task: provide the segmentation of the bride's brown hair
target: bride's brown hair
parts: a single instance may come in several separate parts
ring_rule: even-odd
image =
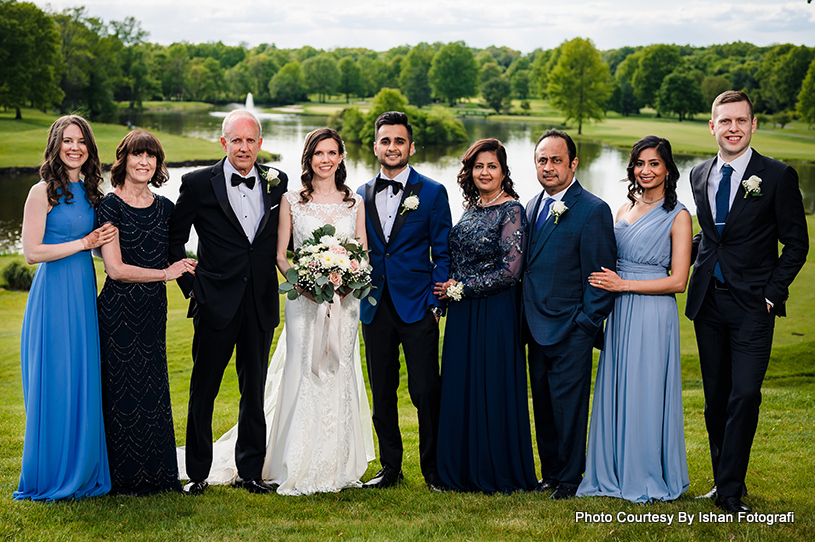
[[[313,131],[307,135],[301,159],[301,166],[302,170],[301,181],[305,189],[300,193],[301,203],[308,203],[314,190],[312,181],[313,181],[314,172],[311,163],[312,158],[316,150],[317,145],[322,141],[328,139],[333,139],[336,143],[340,154],[344,157],[345,153],[345,148],[342,140],[339,134],[336,130],[329,128],[320,128]],[[344,182],[347,177],[347,173],[344,158],[338,165],[335,175],[335,185],[338,191],[344,192],[343,202],[349,202],[349,206],[352,206],[354,201],[353,192]]]

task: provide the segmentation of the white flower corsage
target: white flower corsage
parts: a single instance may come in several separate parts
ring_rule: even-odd
[[[275,169],[270,167],[262,173],[264,177],[267,182],[267,191],[272,188],[278,186],[280,182],[279,176],[279,172]]]
[[[451,299],[455,301],[460,301],[464,297],[463,284],[461,283],[456,283],[449,286],[446,290],[446,295]]]
[[[747,179],[742,181],[742,185],[745,189],[745,193],[744,198],[747,198],[747,196],[762,196],[761,187],[762,179],[755,175],[753,175]]]
[[[407,211],[413,211],[419,208],[419,198],[415,195],[411,195],[405,199],[402,205],[402,210],[400,214],[404,214]]]
[[[562,215],[569,209],[562,201],[559,200],[552,203],[551,212],[554,217],[554,223],[557,224]]]

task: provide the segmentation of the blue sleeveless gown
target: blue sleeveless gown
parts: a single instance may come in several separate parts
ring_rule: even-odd
[[[635,502],[668,501],[677,498],[689,488],[684,434],[679,343],[679,319],[675,295],[647,295],[620,293],[616,298],[614,308],[607,322],[604,349],[600,356],[595,386],[588,442],[586,472],[577,492],[578,496],[611,496]],[[679,202],[670,213],[660,206],[652,209],[631,225],[621,219],[614,225],[618,250],[618,273],[623,280],[647,280],[667,277],[671,261],[671,244],[670,233],[675,217],[686,208]]]
[[[26,417],[25,437],[19,488],[14,494],[14,499],[53,500],[105,495],[111,487],[104,432],[101,395],[100,349],[97,322],[95,273],[90,251],[82,251],[66,258],[40,264],[37,269],[27,301],[21,335],[21,365]],[[94,210],[87,201],[82,183],[71,183],[72,203],[66,204],[63,197],[47,216],[43,243],[55,244],[76,240],[88,234],[94,226]]]

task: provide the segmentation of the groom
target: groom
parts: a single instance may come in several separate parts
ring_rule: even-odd
[[[446,190],[442,185],[418,173],[408,165],[409,157],[415,152],[411,126],[404,112],[385,112],[376,120],[374,151],[381,165],[381,174],[358,189],[365,202],[367,232],[374,289],[371,295],[378,301],[375,306],[363,300],[361,307],[361,319],[373,405],[373,422],[378,436],[382,469],[364,485],[369,488],[387,488],[402,480],[403,449],[398,420],[397,390],[400,377],[399,345],[403,349],[407,370],[409,395],[418,412],[421,469],[428,487],[437,491],[436,443],[440,406],[439,334],[438,321],[444,306],[433,294],[434,283],[447,281],[449,268],[447,240],[452,222]]]
[[[539,138],[535,151],[537,177],[544,190],[527,204],[526,211],[530,230],[523,279],[523,299],[524,333],[528,340],[528,362],[537,440],[542,472],[539,490],[554,489],[550,499],[561,500],[573,497],[584,473],[593,347],[603,348],[603,322],[611,311],[614,301],[614,293],[588,286],[589,274],[602,268],[616,270],[616,244],[611,213],[607,204],[583,188],[574,176],[578,161],[575,144],[566,132],[549,130]]]
[[[714,99],[709,127],[719,147],[717,156],[693,168],[690,180],[701,232],[693,239],[698,251],[688,289],[686,316],[694,321],[705,394],[705,419],[708,432],[715,486],[707,496],[715,498],[716,505],[730,513],[750,512],[740,498],[747,492],[744,485],[752,442],[757,427],[762,383],[770,357],[775,316],[784,316],[790,285],[805,262],[808,249],[808,232],[796,170],[785,164],[761,155],[749,146],[757,125],[750,98],[744,92],[726,91]],[[778,256],[779,241],[784,246]]]
[[[186,439],[186,469],[190,481],[182,490],[188,495],[204,493],[212,461],[212,419],[214,402],[219,390],[224,371],[234,350],[241,394],[235,459],[239,478],[236,484],[254,493],[268,493],[273,489],[262,481],[261,471],[265,455],[266,427],[263,406],[265,379],[274,329],[279,323],[277,270],[275,266],[279,203],[286,190],[287,178],[284,173],[256,164],[256,158],[262,142],[260,121],[248,110],[235,110],[223,120],[221,143],[228,156],[216,164],[184,175],[178,199],[170,219],[170,262],[185,258],[185,244],[194,225],[198,236],[198,267],[195,276],[186,275],[177,281],[184,295],[190,299],[189,315],[194,319],[193,357]]]

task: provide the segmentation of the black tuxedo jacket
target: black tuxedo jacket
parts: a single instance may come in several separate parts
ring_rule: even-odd
[[[698,251],[688,289],[686,316],[692,320],[696,317],[712,278],[715,265],[719,261],[724,279],[736,302],[749,313],[766,312],[765,298],[773,303],[775,315],[785,316],[785,302],[789,294],[789,286],[805,262],[808,249],[808,232],[797,173],[793,168],[779,161],[762,156],[754,150],[744,176],[743,181],[755,175],[761,179],[761,195],[746,195],[744,187],[740,183],[721,235],[717,230],[707,194],[708,179],[716,161],[715,157],[693,168],[689,176],[701,231],[694,239],[694,244],[698,244]],[[779,241],[783,246],[779,257]]]
[[[195,275],[184,275],[177,281],[186,298],[193,292],[188,317],[198,315],[214,328],[222,329],[232,320],[245,294],[253,295],[263,331],[273,330],[279,323],[279,307],[276,250],[280,198],[287,191],[287,176],[278,170],[279,184],[272,188],[263,176],[269,168],[255,164],[261,173],[260,183],[263,195],[263,216],[253,241],[249,242],[228,200],[223,170],[225,157],[215,165],[191,172],[183,176],[179,196],[170,219],[169,235],[171,263],[185,257],[185,244],[188,240],[191,226],[195,226],[198,237],[198,264]],[[253,286],[250,292],[246,292],[249,283]]]

